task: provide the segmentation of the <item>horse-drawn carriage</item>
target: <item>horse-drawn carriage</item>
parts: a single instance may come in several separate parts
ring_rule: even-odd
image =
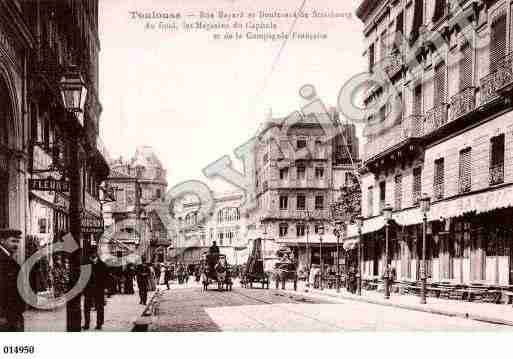
[[[284,291],[287,280],[288,281],[292,281],[294,290],[297,290],[298,275],[297,272],[297,262],[294,257],[293,253],[291,249],[287,247],[282,247],[277,251],[277,255],[279,260],[275,265],[273,273],[274,278],[276,285],[276,289],[279,289],[279,285],[281,281],[281,287]]]
[[[233,283],[231,277],[231,268],[227,262],[226,255],[222,254],[204,254],[201,262],[202,274],[202,280],[203,289],[207,292],[209,284],[217,283],[218,290],[227,290],[231,291]]]

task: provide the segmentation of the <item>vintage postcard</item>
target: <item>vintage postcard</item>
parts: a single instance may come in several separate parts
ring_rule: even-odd
[[[509,332],[513,326],[513,29],[513,2],[509,0],[259,0],[0,0],[0,332],[79,332],[100,336],[105,332],[228,332],[265,333],[428,332]],[[37,347],[18,341],[2,343],[1,355],[37,355]]]

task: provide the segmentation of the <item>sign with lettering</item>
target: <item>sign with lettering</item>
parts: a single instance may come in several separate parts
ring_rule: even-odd
[[[104,222],[102,217],[84,216],[83,214],[81,221],[81,228],[83,233],[102,233],[104,230]]]
[[[44,179],[29,179],[29,190],[41,191],[45,191],[66,192],[70,192],[70,183],[64,180],[57,180],[53,178],[46,178]]]

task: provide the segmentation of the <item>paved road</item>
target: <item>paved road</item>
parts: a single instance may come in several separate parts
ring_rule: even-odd
[[[295,294],[273,290],[233,288],[233,292],[203,291],[198,287],[174,287],[169,291],[165,291],[162,297],[158,316],[153,329],[157,331],[190,332],[243,331],[314,331],[318,332],[349,331],[456,331],[479,330],[484,331],[511,330],[511,328],[457,318],[453,318],[352,301],[327,298],[307,298],[299,293]]]

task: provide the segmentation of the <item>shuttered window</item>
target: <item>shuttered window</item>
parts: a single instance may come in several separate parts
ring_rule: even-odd
[[[433,191],[435,199],[436,200],[442,199],[444,196],[444,170],[445,172],[444,164],[444,160],[445,159],[441,158],[435,161],[434,166],[434,187]]]
[[[434,95],[434,103],[435,107],[439,106],[445,102],[446,88],[445,84],[446,72],[446,67],[443,62],[437,66],[435,70],[435,75],[434,84],[435,88]]]
[[[435,5],[435,10],[433,18],[433,22],[436,22],[446,15],[447,5],[447,0],[436,0]]]
[[[419,36],[420,31],[420,27],[423,25],[424,9],[424,1],[422,0],[415,0],[414,16],[412,29],[411,34],[411,40],[412,42],[416,41]]]
[[[422,113],[422,86],[420,83],[419,85],[415,87],[414,92],[413,112],[414,115],[421,115]]]
[[[413,182],[412,199],[413,205],[415,205],[419,204],[419,201],[421,197],[422,185],[422,167],[418,167],[413,169]]]
[[[371,44],[368,51],[369,61],[369,72],[372,73],[373,73],[375,62],[375,45],[373,44]]]
[[[373,210],[373,198],[374,190],[373,186],[370,186],[368,189],[368,200],[367,204],[368,208],[368,217],[372,217],[374,215]]]
[[[394,180],[395,184],[394,193],[395,200],[394,201],[394,206],[396,210],[401,210],[402,208],[402,175],[400,174],[396,175]]]
[[[459,156],[459,189],[460,193],[470,192],[471,188],[471,147],[461,150]]]
[[[381,36],[380,41],[380,61],[383,61],[387,56],[387,35],[386,31],[384,31]]]
[[[490,58],[490,72],[496,71],[499,63],[502,58],[506,55],[506,15],[505,13],[498,16],[493,22],[491,28]]]
[[[379,183],[380,195],[380,211],[381,211],[385,208],[386,194],[386,183],[387,182],[383,181]]]
[[[500,135],[492,138],[490,146],[490,185],[494,185],[504,183],[504,155],[505,151],[504,140],[504,134]]]
[[[462,57],[459,68],[459,90],[462,91],[467,88],[473,86],[473,79],[472,56],[472,49],[469,44],[466,44],[461,51],[462,53]]]

